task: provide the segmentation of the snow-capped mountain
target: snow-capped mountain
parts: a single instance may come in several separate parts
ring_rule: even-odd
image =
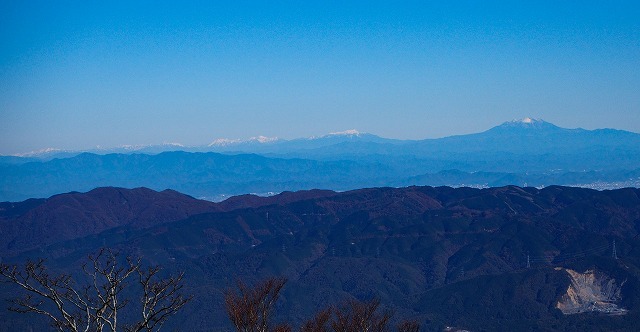
[[[40,159],[0,156],[0,199],[28,198],[75,190],[86,190],[99,186],[117,185],[127,187],[146,186],[159,189],[174,188],[196,196],[214,196],[220,194],[324,188],[339,190],[375,186],[409,185],[413,184],[482,186],[514,184],[518,185],[581,184],[602,183],[609,187],[632,186],[640,182],[640,134],[612,129],[587,130],[562,128],[542,120],[526,119],[506,122],[481,133],[415,141],[392,140],[353,130],[332,133],[322,136],[289,140],[258,137],[245,140],[217,140],[209,146],[187,147],[170,143],[154,146],[125,146],[115,149],[96,149],[91,153],[59,154]]]
[[[358,130],[354,129],[349,129],[351,130],[347,130],[339,132],[333,132],[326,135],[320,137],[336,136],[339,136],[358,137],[363,134],[367,134],[365,133],[360,133]]]
[[[114,147],[107,147],[97,146],[94,148],[82,150],[69,150],[54,148],[48,148],[36,151],[14,155],[13,157],[19,157],[43,160],[48,160],[56,158],[66,158],[75,156],[82,153],[91,153],[103,155],[116,153],[127,154],[134,153],[155,154],[167,151],[191,151],[195,148],[186,146],[180,143],[166,142],[158,145],[150,144],[142,144],[122,145]]]
[[[290,140],[271,137],[259,136],[246,139],[236,139],[220,138],[213,141],[207,146],[209,151],[224,152],[274,153],[281,153],[286,154],[317,149],[340,144],[359,143],[397,143],[402,141],[383,138],[367,133],[360,132],[356,129],[344,130],[346,131],[333,132],[320,136],[313,136],[305,138],[290,139]]]
[[[222,147],[235,146],[243,144],[265,144],[278,142],[280,139],[276,137],[256,136],[258,137],[252,137],[248,139],[237,139],[219,138],[214,140],[206,146],[214,148],[217,147]]]
[[[398,155],[425,158],[441,158],[441,155],[470,154],[489,154],[504,153],[532,155],[567,153],[577,153],[581,151],[599,149],[599,150],[624,149],[638,150],[640,145],[640,134],[610,129],[586,130],[581,128],[573,129],[562,128],[541,119],[527,117],[523,119],[508,121],[480,133],[445,137],[437,139],[413,140],[398,140],[385,138],[353,129],[328,133],[324,135],[293,139],[281,139],[276,137],[258,136],[242,139],[217,138],[207,145],[199,146],[187,146],[177,143],[166,143],[158,145],[127,145],[114,148],[97,148],[83,151],[67,151],[55,149],[49,149],[21,155],[25,157],[48,159],[69,157],[84,152],[99,154],[120,153],[134,153],[155,154],[167,151],[240,153],[250,153],[314,159],[349,159],[358,156],[388,156]]]
[[[526,131],[546,131],[553,130],[551,131],[564,130],[576,130],[574,129],[568,129],[559,127],[551,123],[545,121],[541,119],[535,119],[527,117],[526,118],[504,122],[504,123],[498,126],[492,128],[488,131],[517,131],[521,130]]]
[[[429,139],[413,143],[409,145],[415,154],[424,155],[442,153],[466,154],[468,159],[473,154],[480,154],[486,157],[473,157],[483,159],[490,155],[501,154],[510,154],[521,155],[540,160],[541,155],[549,156],[575,154],[604,153],[617,149],[640,151],[640,134],[620,130],[606,129],[587,130],[579,128],[573,129],[563,128],[540,119],[524,118],[524,119],[505,122],[486,131],[474,134],[453,136],[437,139]]]

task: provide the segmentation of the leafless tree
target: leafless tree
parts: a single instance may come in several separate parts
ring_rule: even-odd
[[[279,296],[281,290],[286,282],[286,278],[271,278],[250,287],[241,281],[237,282],[238,291],[229,289],[225,293],[225,307],[229,317],[237,331],[246,332],[266,332],[270,331],[270,321],[274,305]],[[284,324],[276,328],[280,331],[289,331],[292,329]]]
[[[129,331],[150,331],[159,330],[163,323],[172,315],[176,313],[187,303],[193,298],[190,296],[186,296],[182,293],[184,272],[182,272],[176,276],[170,276],[163,279],[158,276],[161,269],[157,266],[145,268],[138,268],[137,271],[139,278],[138,280],[143,292],[141,300],[141,319],[131,326],[126,328]]]
[[[250,287],[240,280],[237,283],[237,289],[228,289],[225,293],[225,308],[230,319],[237,331],[242,332],[292,332],[291,326],[285,323],[272,327],[270,321],[273,314],[273,308],[286,281],[284,278],[271,278]],[[344,302],[340,305],[327,308],[319,312],[311,319],[303,324],[300,328],[300,332],[383,332],[390,331],[389,325],[393,312],[388,310],[381,310],[379,297],[366,302],[351,299]],[[418,332],[420,328],[418,321],[404,321],[397,326],[398,332]]]
[[[338,332],[350,332],[354,331],[363,332],[380,332],[389,331],[388,325],[393,313],[389,311],[379,312],[380,301],[377,297],[372,300],[367,302],[363,302],[355,300],[349,300],[344,303],[333,310],[335,313],[335,317],[331,324],[333,331]]]
[[[7,280],[21,287],[25,293],[24,297],[13,300],[14,306],[10,310],[23,313],[37,313],[48,317],[55,328],[60,331],[115,331],[119,330],[134,331],[157,331],[167,319],[192,299],[182,294],[183,282],[183,274],[162,278],[159,275],[160,268],[156,266],[148,268],[141,267],[141,260],[130,257],[120,259],[118,253],[109,249],[101,249],[97,254],[89,256],[89,262],[83,265],[83,270],[89,281],[79,285],[70,274],[51,274],[44,264],[45,260],[29,261],[23,266],[0,264],[0,274]],[[128,285],[127,280],[136,277],[142,294],[138,313],[128,311],[124,315],[123,310],[132,300],[122,294]],[[122,316],[134,317],[132,323],[125,322]]]
[[[420,328],[420,324],[416,321],[414,320],[410,320],[412,321],[405,321],[401,322],[398,326],[398,332],[419,332]]]
[[[273,332],[292,332],[293,329],[292,328],[288,323],[281,323],[272,329]]]
[[[362,302],[354,300],[348,301],[338,308],[328,308],[321,311],[312,319],[304,323],[299,331],[303,332],[328,332],[353,331],[357,332],[376,331],[388,331],[388,325],[393,313],[389,311],[378,314],[379,300],[375,299],[369,302]],[[420,324],[416,321],[404,321],[397,325],[397,332],[419,332]],[[335,313],[335,318],[332,314]]]
[[[332,308],[327,308],[317,313],[314,318],[308,321],[303,324],[300,330],[302,332],[329,332],[330,330],[329,326],[329,322],[332,316]]]

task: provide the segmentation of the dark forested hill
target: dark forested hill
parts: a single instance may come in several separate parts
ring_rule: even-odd
[[[219,210],[215,203],[195,199],[189,196],[170,190],[158,192],[146,188],[128,189],[107,187],[95,189],[86,193],[72,193],[56,195],[47,199],[31,200],[19,203],[0,203],[0,222],[2,251],[4,256],[73,239],[101,233],[106,230],[123,226],[137,229],[183,219],[195,214]]]
[[[15,225],[14,241],[19,244],[32,234],[33,225],[46,225],[49,238],[60,238],[56,241],[44,241],[17,248],[3,242],[0,253],[6,262],[21,261],[27,257],[44,256],[55,271],[76,268],[85,255],[104,245],[143,256],[146,263],[161,264],[171,271],[186,270],[188,291],[196,295],[194,302],[170,322],[171,326],[194,331],[229,329],[222,305],[221,291],[240,278],[252,282],[270,276],[283,276],[289,279],[277,309],[278,317],[298,324],[320,308],[350,298],[367,299],[378,295],[386,307],[394,309],[398,318],[416,318],[429,330],[440,330],[446,325],[476,330],[583,330],[585,326],[595,330],[637,330],[640,314],[640,189],[603,191],[555,186],[539,189],[510,186],[485,189],[436,187],[375,188],[344,192],[312,191],[262,198],[254,196],[237,197],[219,204],[203,202],[172,192],[154,193],[144,189],[128,192],[117,189],[102,189],[86,194],[69,194],[59,208],[52,206],[57,196],[46,201],[29,201],[13,205],[15,210],[4,209],[2,222]],[[584,274],[583,280],[594,280],[584,292],[607,283],[620,293],[610,299],[622,314],[614,316],[599,312],[565,315],[558,307],[579,306],[579,298],[566,296],[572,284],[571,273]],[[86,211],[94,211],[98,215],[122,216],[119,224],[72,236],[66,231],[89,221]],[[4,314],[6,329],[28,326],[27,316]],[[121,210],[120,194],[128,195],[129,209]],[[165,196],[165,201],[143,199],[158,195]],[[612,257],[614,240],[618,260]],[[3,284],[3,294],[10,293]]]

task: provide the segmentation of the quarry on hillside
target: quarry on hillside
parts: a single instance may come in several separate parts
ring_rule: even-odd
[[[603,273],[593,270],[588,270],[582,273],[569,269],[563,269],[570,275],[571,283],[566,292],[556,306],[563,314],[568,315],[589,312],[598,312],[613,315],[623,315],[627,313],[627,310],[618,306],[617,303],[621,298],[621,289],[625,282],[624,281],[619,285],[617,285],[615,279],[611,278]],[[555,268],[559,270],[563,268]]]

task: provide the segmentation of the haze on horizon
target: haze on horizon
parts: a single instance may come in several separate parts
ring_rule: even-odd
[[[461,1],[454,4],[425,4],[421,2],[330,2],[316,3],[239,1],[227,4],[164,2],[125,2],[89,4],[85,2],[6,2],[0,5],[0,154],[21,153],[45,148],[84,149],[100,146],[177,142],[187,145],[204,145],[220,137],[245,138],[261,135],[288,139],[321,135],[353,128],[388,138],[419,139],[478,132],[509,120],[528,117],[541,118],[562,127],[592,129],[605,127],[640,132],[640,5],[633,1],[536,2],[528,4],[506,4],[502,2]]]

